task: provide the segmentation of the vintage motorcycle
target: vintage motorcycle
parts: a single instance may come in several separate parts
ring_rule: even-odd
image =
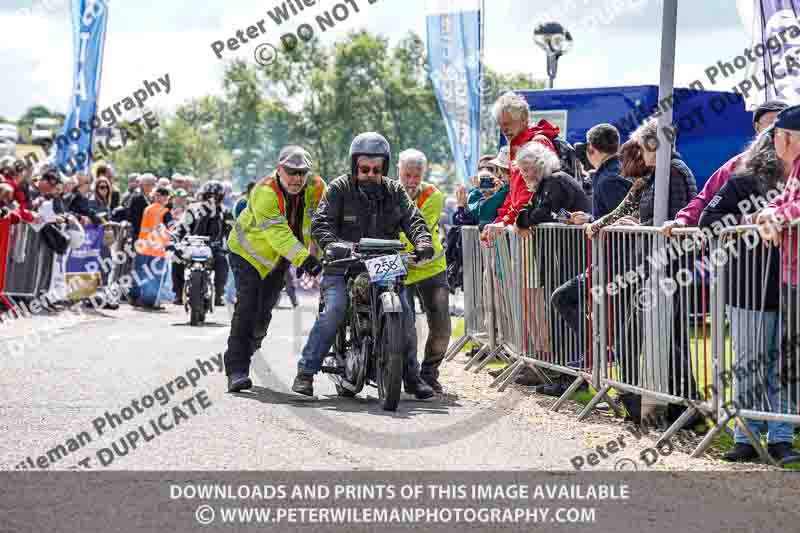
[[[339,329],[332,350],[323,362],[322,372],[329,374],[340,396],[353,397],[367,384],[377,387],[383,410],[395,411],[399,402],[405,361],[403,321],[403,309],[400,297],[403,279],[407,273],[407,261],[414,256],[403,252],[406,246],[399,240],[365,239],[359,241],[348,258],[325,262],[326,266],[331,265],[347,266],[346,275],[348,300],[346,317]]]
[[[190,317],[190,325],[195,326],[205,323],[206,313],[213,312],[214,304],[214,261],[212,249],[208,245],[209,237],[188,235],[176,247],[176,257],[187,265],[184,271],[185,280],[184,287],[184,306]]]

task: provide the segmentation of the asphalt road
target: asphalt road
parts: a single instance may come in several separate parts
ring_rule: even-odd
[[[0,377],[0,464],[4,470],[34,464],[51,469],[81,468],[131,470],[407,469],[458,470],[487,469],[569,469],[569,458],[584,451],[576,442],[566,441],[499,405],[466,400],[455,389],[428,401],[418,401],[404,394],[399,409],[391,414],[380,409],[375,388],[368,388],[355,399],[338,398],[328,378],[319,375],[315,383],[317,399],[306,399],[290,392],[298,354],[314,319],[315,298],[304,297],[300,310],[290,310],[286,298],[279,305],[261,351],[256,353],[251,371],[255,389],[241,394],[227,394],[225,376],[218,366],[226,345],[230,311],[220,307],[204,327],[189,327],[183,310],[170,305],[163,312],[144,312],[127,306],[65,322],[63,315],[22,320],[0,331],[3,368]],[[513,402],[513,391],[504,401]]]

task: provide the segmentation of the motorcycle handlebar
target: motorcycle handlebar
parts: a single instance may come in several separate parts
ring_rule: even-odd
[[[350,257],[345,258],[332,261],[322,261],[322,265],[325,267],[356,263],[368,259],[370,255],[377,257],[387,254],[361,254],[354,251]],[[413,253],[400,252],[399,255],[404,258],[406,258],[410,261],[417,261],[417,255]]]

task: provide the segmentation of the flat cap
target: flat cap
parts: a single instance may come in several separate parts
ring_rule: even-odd
[[[774,127],[789,130],[800,131],[800,105],[792,106],[785,109],[778,114]]]
[[[291,145],[282,149],[279,155],[278,165],[295,170],[308,170],[311,168],[312,162],[310,155],[306,150],[299,146]]]
[[[757,107],[754,111],[753,120],[754,124],[757,124],[759,121],[765,114],[775,112],[779,112],[789,107],[786,103],[779,101],[772,100],[765,102]]]

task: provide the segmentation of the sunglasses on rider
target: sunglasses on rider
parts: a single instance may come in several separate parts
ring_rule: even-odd
[[[379,167],[359,166],[358,169],[361,174],[368,175],[382,175],[383,171],[383,166]]]
[[[289,169],[284,170],[286,171],[287,175],[294,177],[302,176],[306,176],[307,175],[309,171],[307,170]]]

